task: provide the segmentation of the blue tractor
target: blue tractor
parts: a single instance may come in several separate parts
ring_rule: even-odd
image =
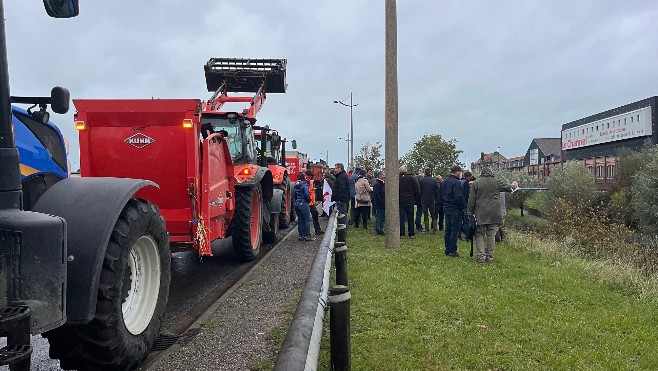
[[[137,179],[69,177],[65,141],[59,129],[49,121],[48,105],[56,114],[68,112],[70,97],[65,88],[54,87],[50,97],[18,97],[10,95],[7,60],[3,1],[0,0],[0,337],[7,337],[7,345],[0,350],[0,366],[8,364],[11,371],[30,370],[31,348],[30,335],[41,334],[50,342],[49,356],[60,360],[61,368],[84,370],[126,370],[135,368],[146,355],[158,336],[168,296],[171,254],[166,226],[157,206],[144,199],[134,197],[135,192],[144,187],[157,185],[152,182]],[[78,0],[43,0],[47,13],[54,18],[68,18],[78,14]],[[31,105],[27,110],[16,107],[11,103]]]
[[[12,105],[12,119],[16,146],[19,156],[20,175],[23,194],[23,210],[31,211],[38,199],[51,187],[56,183],[70,176],[70,171],[67,159],[67,151],[64,138],[58,127],[48,120],[48,114],[41,110],[35,112],[30,109],[26,110]]]

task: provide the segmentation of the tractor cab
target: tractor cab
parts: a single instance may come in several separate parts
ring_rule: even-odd
[[[252,119],[251,120],[236,113],[206,113],[202,115],[201,124],[202,137],[205,138],[214,133],[219,133],[226,139],[231,156],[235,165],[258,163],[259,150],[258,143],[254,138]]]
[[[277,131],[271,130],[267,127],[256,127],[256,130],[254,131],[255,139],[258,144],[263,156],[265,156],[264,161],[267,166],[273,165],[277,165],[281,163],[281,145],[282,141]]]

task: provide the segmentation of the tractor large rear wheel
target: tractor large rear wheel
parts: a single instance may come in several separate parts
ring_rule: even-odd
[[[290,184],[289,179],[286,177],[280,185],[276,185],[283,191],[282,204],[282,209],[279,215],[279,227],[284,229],[289,227],[291,221],[292,205],[292,188]]]
[[[242,261],[250,261],[254,259],[258,256],[262,240],[262,230],[263,226],[262,215],[263,210],[261,189],[259,184],[249,187],[236,187],[236,206],[231,225],[231,232],[234,252],[237,258]]]
[[[169,293],[171,256],[165,222],[156,206],[143,199],[131,199],[124,208],[113,230],[104,257],[97,296],[96,313],[91,322],[84,325],[69,325],[44,333],[50,344],[50,357],[60,359],[62,369],[92,370],[128,370],[136,367],[147,354],[158,336]]]

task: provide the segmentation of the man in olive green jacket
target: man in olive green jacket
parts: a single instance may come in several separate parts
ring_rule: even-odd
[[[470,185],[470,189],[467,212],[469,216],[474,215],[476,220],[475,239],[477,250],[477,261],[481,263],[492,261],[494,252],[496,232],[503,221],[503,217],[501,211],[499,197],[500,192],[510,192],[519,185],[514,181],[511,186],[501,181],[494,178],[493,173],[490,168],[483,168],[480,177]],[[485,249],[484,239],[485,235],[487,240]]]

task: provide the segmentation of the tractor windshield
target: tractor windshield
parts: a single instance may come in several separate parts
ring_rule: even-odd
[[[254,163],[256,156],[256,148],[254,144],[253,131],[250,124],[246,123],[241,117],[233,116],[235,117],[223,116],[203,116],[202,123],[202,133],[205,138],[211,133],[219,133],[226,138],[229,150],[235,164],[244,163]]]

